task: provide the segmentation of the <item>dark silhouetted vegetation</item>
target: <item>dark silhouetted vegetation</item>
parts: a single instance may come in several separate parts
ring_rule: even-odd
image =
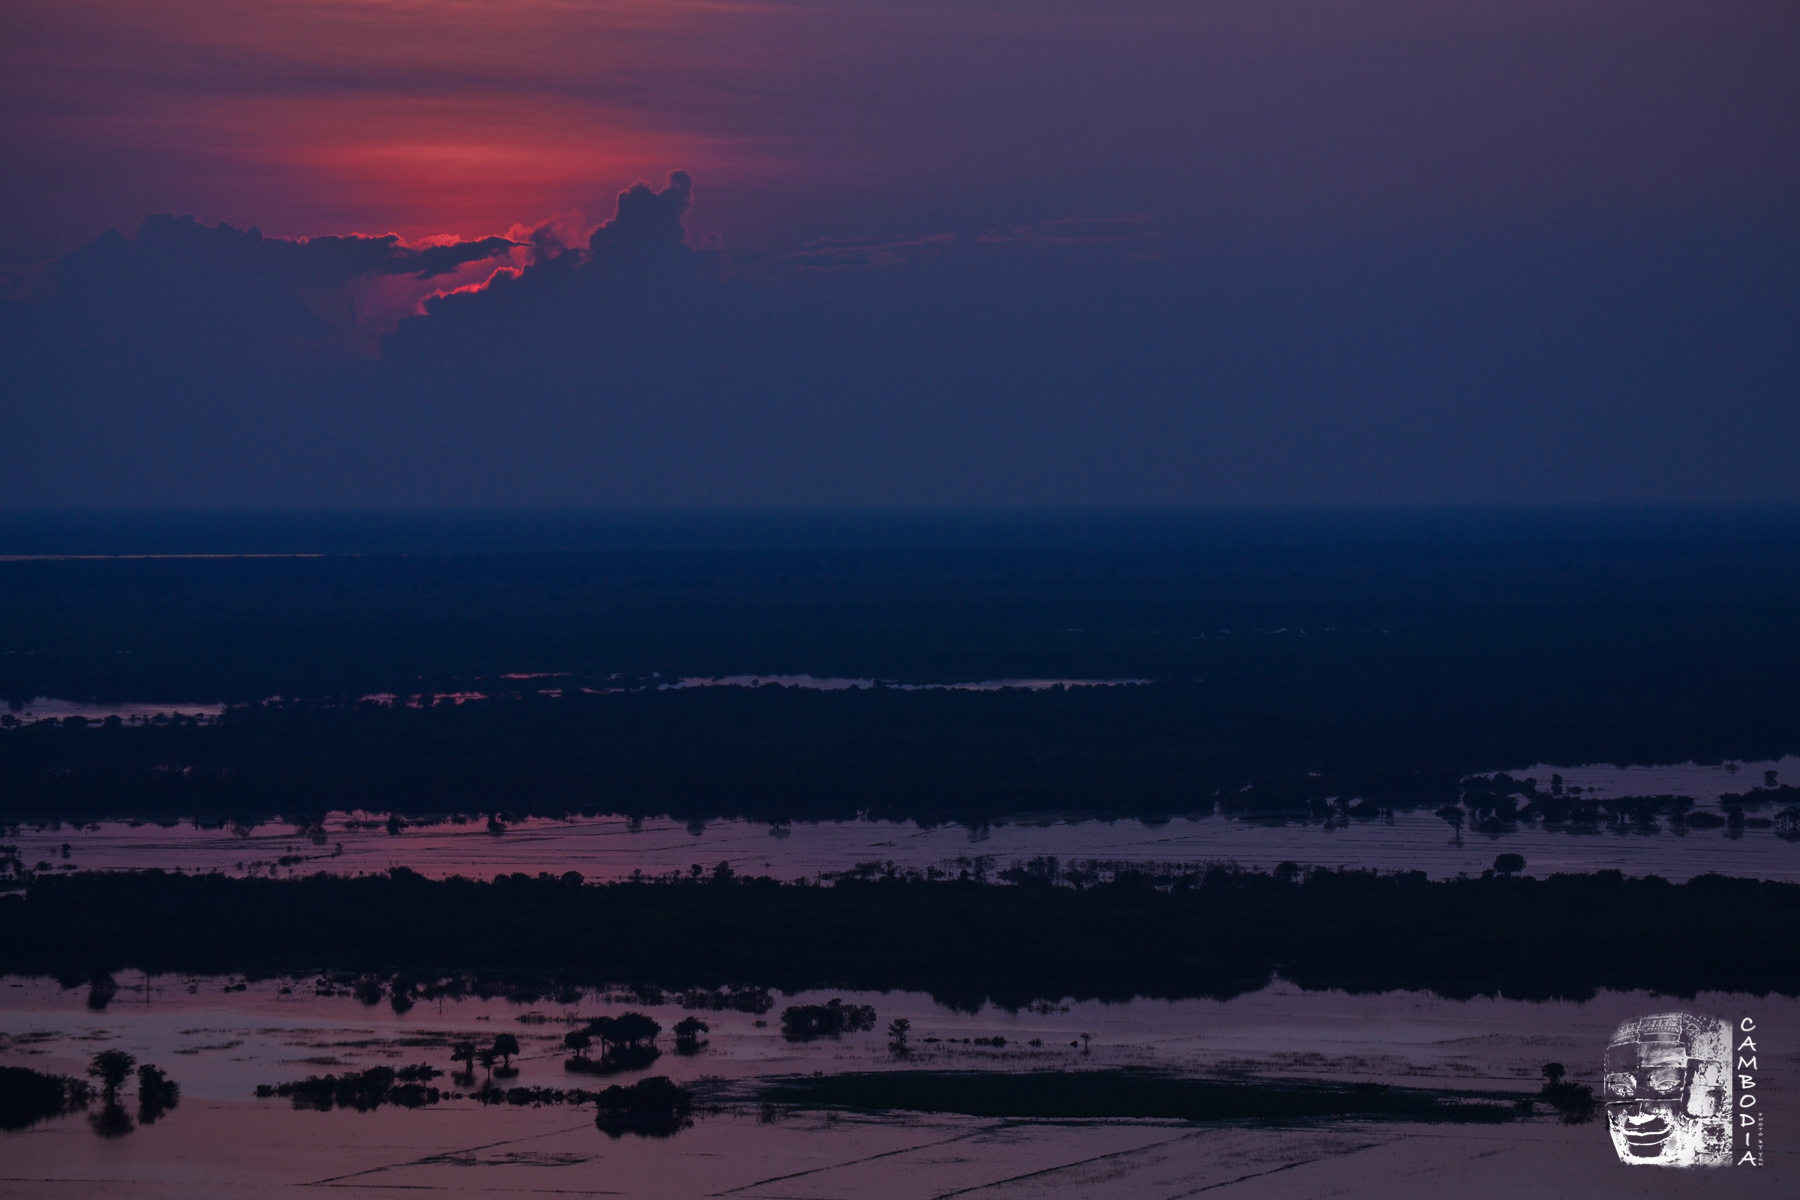
[[[102,1138],[120,1137],[133,1131],[139,1123],[150,1125],[179,1105],[180,1086],[154,1064],[138,1065],[134,1055],[115,1049],[95,1053],[86,1073],[99,1083],[98,1097],[87,1081],[15,1067],[0,1065],[0,1130],[20,1130],[45,1119],[87,1109],[97,1097],[101,1103],[100,1111],[88,1114],[89,1126]],[[129,1081],[135,1067],[138,1083],[138,1112],[136,1122],[120,1100],[119,1091]]]
[[[582,1089],[564,1089],[520,1086],[508,1088],[501,1088],[490,1084],[470,1094],[470,1098],[489,1106],[508,1105],[514,1107],[540,1107],[553,1105],[586,1103],[594,1098],[595,1094]]]
[[[565,1069],[572,1072],[608,1075],[649,1068],[660,1056],[662,1051],[653,1044],[661,1031],[660,1023],[639,1012],[627,1012],[616,1017],[601,1016],[589,1020],[582,1032],[588,1041],[579,1047],[565,1035],[565,1044],[576,1050],[575,1056],[565,1062]],[[587,1046],[597,1042],[603,1051],[598,1059],[588,1058],[585,1053]]]
[[[154,1064],[145,1064],[138,1067],[138,1121],[144,1125],[152,1124],[179,1105],[180,1092],[179,1085]]]
[[[569,999],[622,979],[709,990],[749,978],[788,991],[841,987],[924,990],[958,1006],[1076,997],[1231,995],[1262,986],[1275,971],[1307,987],[1430,988],[1448,996],[1584,997],[1600,988],[1800,993],[1800,958],[1790,941],[1768,933],[1800,924],[1800,885],[1705,875],[1683,884],[1616,873],[1429,881],[1423,874],[1314,870],[1284,876],[1214,869],[1128,872],[1056,886],[1024,887],[901,878],[847,879],[830,888],[768,882],[571,885],[555,877],[433,881],[404,870],[363,878],[245,879],[161,873],[75,874],[39,880],[23,895],[0,896],[0,972],[55,975],[78,987],[95,968],[224,973],[405,972],[420,996],[482,994]],[[1683,946],[1681,955],[1649,955],[1620,928],[1654,929],[1658,943]],[[614,1024],[603,1036],[624,1044],[635,1040]]]
[[[1592,1120],[1595,1113],[1596,1101],[1591,1087],[1565,1080],[1566,1068],[1559,1061],[1544,1064],[1542,1071],[1545,1080],[1540,1092],[1542,1099],[1560,1114],[1566,1124],[1581,1124]]]
[[[677,1022],[673,1028],[676,1048],[679,1053],[690,1054],[697,1053],[706,1040],[702,1035],[710,1032],[710,1026],[698,1018],[690,1015]]]
[[[335,1107],[364,1112],[389,1104],[405,1107],[418,1107],[438,1103],[446,1095],[428,1083],[444,1073],[426,1063],[397,1069],[382,1065],[342,1075],[310,1076],[304,1080],[257,1086],[256,1095],[263,1098],[276,1097],[289,1098],[296,1109],[330,1111]]]
[[[759,1015],[766,1013],[773,1007],[774,1001],[766,988],[733,987],[717,990],[694,988],[681,992],[680,1001],[683,1008],[719,1011],[736,1011]]]
[[[92,1099],[92,1088],[84,1081],[70,1077],[43,1073],[17,1066],[0,1066],[0,1130],[20,1130],[52,1117],[85,1109]]]
[[[88,1074],[99,1081],[103,1101],[109,1105],[115,1102],[118,1090],[127,1080],[136,1065],[136,1058],[127,1052],[116,1050],[105,1050],[94,1055],[88,1068]]]
[[[661,1076],[651,1076],[628,1086],[613,1085],[594,1096],[598,1109],[595,1125],[614,1139],[629,1133],[642,1137],[668,1137],[692,1125],[693,1096],[690,1091]]]
[[[836,1037],[844,1033],[873,1030],[878,1016],[873,1006],[845,1004],[837,997],[824,1004],[792,1006],[782,1010],[781,1019],[782,1032],[787,1039],[801,1040],[824,1036]]]
[[[1370,820],[1395,807],[1472,805],[1476,823],[1639,821],[1580,795],[1462,796],[1465,775],[1534,762],[1660,762],[1777,757],[1800,743],[1800,523],[1791,510],[1219,512],[606,515],[261,519],[24,517],[0,521],[0,545],[296,544],[387,549],[320,558],[0,562],[0,696],[246,702],[218,723],[45,723],[0,731],[0,802],[11,815],[69,820],[121,814],[307,819],[345,808],[404,814],[454,809],[495,816],[596,811],[795,820],[875,816],[975,822],[1025,811],[1144,816],[1202,811]],[[1148,686],[1041,691],[806,691],[777,687],[658,690],[668,679],[761,672],[928,682],[1041,677],[1157,680]],[[432,705],[434,695],[494,697]]]
[[[662,1077],[652,1077],[627,1087],[613,1086],[600,1091],[543,1087],[499,1087],[489,1082],[466,1096],[486,1106],[533,1107],[597,1103],[597,1124],[614,1137],[633,1132],[645,1136],[668,1136],[691,1125],[692,1093]],[[382,1065],[340,1075],[310,1076],[303,1080],[257,1086],[255,1093],[259,1098],[288,1098],[296,1110],[330,1111],[336,1108],[367,1112],[389,1105],[416,1108],[464,1098],[464,1093],[442,1091],[430,1082],[444,1073],[426,1063],[397,1069]]]

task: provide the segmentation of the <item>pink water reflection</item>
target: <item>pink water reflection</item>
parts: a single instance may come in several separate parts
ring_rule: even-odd
[[[653,1069],[707,1088],[717,1107],[672,1141],[606,1140],[584,1112],[563,1108],[486,1110],[458,1101],[419,1111],[296,1113],[283,1101],[248,1098],[257,1082],[421,1060],[446,1065],[450,1039],[513,1031],[524,1045],[518,1083],[567,1086],[558,1043],[564,1020],[624,1010],[619,1002],[526,1008],[499,1000],[420,1004],[404,1016],[342,996],[316,997],[304,981],[263,981],[232,992],[220,977],[129,977],[105,1013],[88,1011],[82,988],[65,991],[46,981],[0,980],[0,1063],[76,1072],[97,1048],[120,1048],[165,1066],[184,1086],[182,1106],[158,1124],[111,1143],[93,1137],[78,1117],[0,1136],[0,1179],[8,1196],[144,1195],[213,1197],[261,1193],[391,1195],[395,1189],[478,1194],[891,1198],[951,1195],[1177,1197],[1212,1188],[1231,1196],[1455,1196],[1782,1195],[1789,1181],[1775,1154],[1769,1172],[1652,1172],[1618,1167],[1601,1123],[1570,1127],[1546,1119],[1489,1127],[1342,1123],[1291,1127],[1193,1126],[1171,1121],[998,1121],[926,1114],[798,1114],[764,1124],[746,1086],[760,1076],[891,1069],[899,1065],[879,1033],[791,1044],[747,1013],[708,1013],[709,1043],[697,1057],[666,1055]],[[1449,1001],[1418,992],[1357,996],[1275,985],[1227,1001],[1049,1004],[1018,1012],[954,1013],[917,994],[840,993],[913,1022],[916,1050],[904,1066],[1002,1070],[1149,1067],[1223,1078],[1304,1077],[1529,1093],[1548,1059],[1591,1084],[1609,1031],[1622,1018],[1670,1006],[1666,996],[1604,992],[1590,1002]],[[1800,1001],[1705,993],[1680,1002],[1693,1010],[1752,1016],[1781,1039],[1758,1076],[1769,1112],[1794,1113]],[[638,1005],[667,1027],[683,1013],[677,1005]],[[999,1035],[1008,1043],[998,1051],[950,1040]],[[832,994],[819,991],[777,1001],[816,1002]]]
[[[433,878],[579,872],[590,882],[659,875],[728,862],[737,874],[810,879],[875,861],[912,869],[981,872],[1035,857],[1151,863],[1234,862],[1248,868],[1269,869],[1286,860],[1312,866],[1424,871],[1436,879],[1482,872],[1504,851],[1522,854],[1532,875],[1612,869],[1682,881],[1707,872],[1800,882],[1800,846],[1758,829],[1733,839],[1729,830],[1573,833],[1528,827],[1495,836],[1456,831],[1426,812],[1344,825],[1277,825],[1221,818],[1178,818],[1160,825],[1133,820],[1013,822],[981,829],[868,821],[774,826],[737,819],[689,825],[665,818],[636,821],[617,816],[525,819],[497,833],[480,817],[389,827],[387,814],[339,813],[329,815],[321,832],[276,822],[247,829],[103,822],[86,826],[17,827],[5,835],[28,870],[163,868],[234,874],[376,873],[401,865]]]

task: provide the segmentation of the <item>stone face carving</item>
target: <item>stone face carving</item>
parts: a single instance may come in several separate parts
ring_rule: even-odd
[[[1610,1136],[1621,1161],[1627,1164],[1689,1167],[1730,1165],[1732,1148],[1731,1026],[1726,1020],[1680,1012],[1651,1014],[1621,1024],[1614,1033],[1605,1052],[1603,1096]]]

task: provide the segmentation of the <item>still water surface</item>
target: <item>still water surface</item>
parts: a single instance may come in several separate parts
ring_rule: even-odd
[[[913,1021],[914,1052],[898,1063],[880,1032],[794,1044],[750,1013],[706,1013],[710,1040],[697,1056],[666,1055],[650,1069],[691,1083],[711,1099],[692,1128],[667,1140],[609,1139],[577,1108],[486,1109],[464,1100],[418,1110],[298,1112],[282,1099],[254,1100],[255,1084],[421,1060],[447,1068],[450,1041],[512,1031],[523,1045],[516,1085],[570,1086],[559,1038],[571,1022],[628,1007],[592,997],[570,1006],[474,1000],[422,1003],[403,1015],[344,996],[316,996],[308,980],[249,982],[203,977],[126,978],[108,1009],[89,1011],[84,992],[37,980],[0,980],[0,1063],[77,1074],[96,1050],[116,1047],[163,1066],[183,1087],[181,1106],[155,1125],[109,1141],[95,1138],[79,1115],[0,1135],[0,1182],[8,1196],[208,1196],[415,1192],[493,1195],[860,1197],[1188,1196],[1208,1188],[1232,1197],[1324,1195],[1783,1195],[1795,1179],[1798,1001],[1706,993],[1679,1003],[1692,1010],[1753,1017],[1773,1035],[1762,1060],[1763,1101],[1776,1118],[1768,1171],[1700,1174],[1618,1168],[1602,1125],[1565,1126],[1548,1117],[1496,1126],[1386,1124],[1350,1121],[1280,1127],[1152,1121],[1006,1121],[935,1114],[788,1112],[771,1121],[749,1097],[758,1078],[905,1067],[1005,1070],[1141,1067],[1226,1079],[1303,1078],[1533,1092],[1544,1061],[1563,1061],[1577,1080],[1593,1084],[1606,1035],[1621,1019],[1673,1006],[1668,997],[1607,992],[1588,1002],[1444,1001],[1428,993],[1307,992],[1281,982],[1228,1001],[1047,1004],[1017,1012],[954,1013],[917,994],[842,993],[845,1000],[875,1005],[881,1025],[900,1015]],[[678,1006],[631,1004],[669,1026],[684,1013]],[[779,1007],[829,998],[824,992],[777,999]],[[1004,1036],[1000,1050],[971,1041]]]
[[[522,820],[499,829],[476,817],[389,826],[386,813],[332,813],[320,832],[277,821],[238,829],[109,821],[85,826],[19,824],[4,831],[27,870],[164,868],[235,874],[373,873],[401,865],[431,877],[579,872],[590,881],[626,879],[638,872],[653,876],[728,863],[737,874],[812,879],[870,863],[978,874],[1047,854],[1060,860],[1184,864],[1217,860],[1265,870],[1289,860],[1310,866],[1421,870],[1438,879],[1489,869],[1500,852],[1521,853],[1532,876],[1608,869],[1681,881],[1707,872],[1800,882],[1800,846],[1765,829],[1659,830],[1622,826],[1587,832],[1553,831],[1529,825],[1493,835],[1457,829],[1427,812],[1401,812],[1389,819],[1323,824],[1278,824],[1204,816],[1151,824],[1135,820],[1014,820],[978,829],[867,821],[772,826],[740,819],[697,823],[609,816]]]

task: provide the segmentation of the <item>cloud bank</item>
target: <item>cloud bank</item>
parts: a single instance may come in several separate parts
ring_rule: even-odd
[[[526,236],[410,246],[391,236],[285,240],[184,218],[151,217],[132,239],[111,234],[11,283],[3,312],[0,464],[15,504],[1107,503],[1798,499],[1794,266],[1792,246],[1669,246],[1661,256],[1544,242],[1370,256],[1354,249],[1234,256],[1170,252],[1163,230],[1142,215],[1084,215],[981,233],[848,237],[815,242],[787,254],[736,259],[687,233],[695,181],[682,171],[620,193],[613,216],[582,238],[565,219]],[[439,293],[377,338],[347,306],[385,280]]]

